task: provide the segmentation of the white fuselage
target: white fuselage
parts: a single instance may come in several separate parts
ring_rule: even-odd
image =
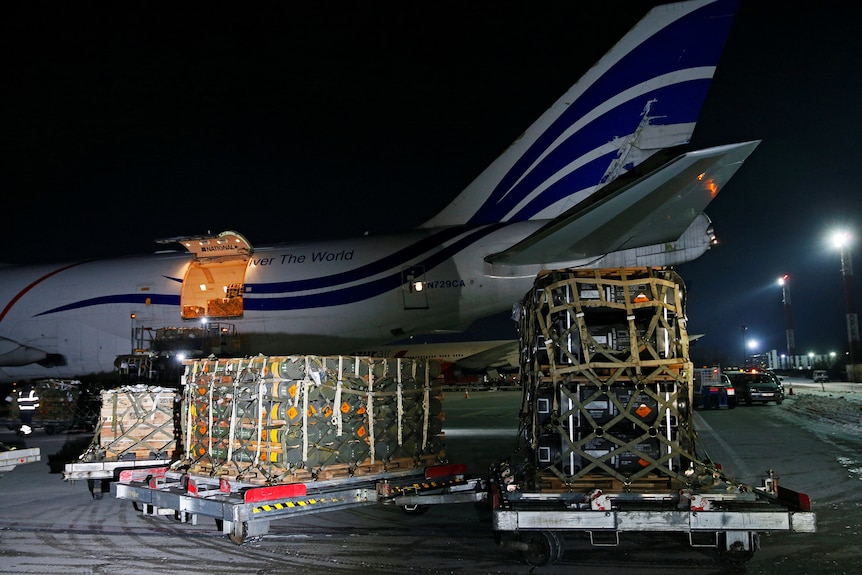
[[[244,308],[241,316],[229,319],[239,335],[242,354],[339,354],[438,329],[465,328],[476,319],[510,309],[531,287],[535,272],[518,277],[489,276],[483,258],[538,228],[540,221],[501,226],[417,231],[402,235],[256,248],[247,260],[244,283]],[[19,366],[8,360],[0,370],[2,378],[75,377],[114,370],[116,357],[133,352],[135,328],[181,327],[198,324],[201,319],[182,319],[180,297],[183,279],[194,258],[189,253],[173,252],[108,260],[0,269],[0,297],[6,306],[0,317],[0,337],[27,347],[63,357],[66,364],[44,367],[37,362]],[[421,291],[410,287],[421,280]]]

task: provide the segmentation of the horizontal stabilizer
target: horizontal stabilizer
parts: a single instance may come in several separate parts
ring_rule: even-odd
[[[586,203],[562,215],[532,235],[506,250],[487,257],[487,263],[513,266],[542,264],[549,265],[600,257],[616,251],[671,242],[680,237],[755,149],[760,141],[751,141],[685,153],[624,187],[603,190]]]

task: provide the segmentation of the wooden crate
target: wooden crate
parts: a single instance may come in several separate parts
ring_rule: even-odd
[[[154,386],[129,386],[103,391],[101,395],[101,422],[99,440],[100,448],[104,451],[106,459],[148,459],[154,456],[171,457],[177,446],[174,424],[177,394],[175,390]]]

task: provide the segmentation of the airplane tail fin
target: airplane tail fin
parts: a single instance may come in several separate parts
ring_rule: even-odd
[[[552,219],[575,206],[603,186],[630,172],[658,151],[689,142],[733,20],[737,0],[694,0],[655,7],[519,138],[443,210],[420,227],[427,227]]]

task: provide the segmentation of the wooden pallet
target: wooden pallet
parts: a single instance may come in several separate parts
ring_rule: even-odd
[[[619,479],[611,476],[594,474],[565,481],[552,473],[544,473],[537,478],[536,486],[542,493],[567,492],[588,492],[594,489],[600,489],[606,493],[621,493],[625,492],[642,493],[670,490],[674,491],[681,488],[681,484],[673,478],[657,475],[649,476],[637,479],[630,483],[625,483]]]
[[[441,463],[438,455],[424,455],[418,459],[408,458],[394,458],[387,461],[372,461],[368,459],[356,465],[343,464],[333,464],[320,469],[290,469],[264,464],[256,466],[231,462],[215,466],[210,463],[201,461],[190,465],[189,474],[203,475],[226,480],[261,485],[281,484],[344,479],[355,477],[370,477],[381,474],[413,470]]]

